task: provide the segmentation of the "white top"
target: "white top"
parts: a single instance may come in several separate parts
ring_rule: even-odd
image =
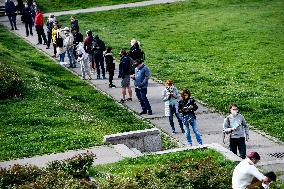
[[[251,184],[252,181],[254,177],[261,181],[264,179],[264,175],[258,171],[254,164],[250,159],[246,158],[246,159],[240,162],[235,168],[233,172],[232,183],[232,188],[235,189],[244,189]]]

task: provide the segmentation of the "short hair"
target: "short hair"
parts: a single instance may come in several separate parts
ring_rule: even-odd
[[[277,177],[275,173],[273,171],[269,171],[271,172],[267,172],[267,173],[263,175],[269,178],[270,180],[275,182]]]
[[[107,47],[106,52],[109,53],[112,51],[112,47]]]
[[[238,105],[235,103],[231,103],[233,104],[230,104],[228,108],[228,109],[230,113],[231,108],[233,107],[237,107],[238,109]]]
[[[165,81],[166,84],[170,86],[173,85],[173,81],[169,79]]]
[[[127,53],[125,49],[123,48],[120,49],[120,54],[122,55],[126,55]]]
[[[248,158],[252,160],[252,159],[259,160],[260,160],[260,156],[257,152],[253,151],[251,153],[250,151],[247,155]]]

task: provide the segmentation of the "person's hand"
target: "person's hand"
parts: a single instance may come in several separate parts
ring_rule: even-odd
[[[193,105],[189,105],[191,106],[188,106],[188,109],[193,109]]]

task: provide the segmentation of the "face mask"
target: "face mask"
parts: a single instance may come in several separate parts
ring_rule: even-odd
[[[238,114],[238,110],[235,110],[231,111],[232,115],[235,116]]]
[[[268,184],[262,183],[262,187],[265,189],[269,189],[270,184]]]

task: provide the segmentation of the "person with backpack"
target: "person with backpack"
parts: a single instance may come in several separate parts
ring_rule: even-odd
[[[85,51],[88,55],[89,59],[90,69],[91,73],[94,73],[95,70],[94,59],[93,42],[94,41],[93,34],[91,30],[87,30],[87,33],[86,31],[87,36],[84,41],[84,46],[83,46]]]
[[[115,67],[114,59],[116,59],[113,56],[112,51],[112,47],[108,47],[106,50],[104,57],[105,57],[106,67],[106,71],[109,72],[109,87],[112,88],[116,88],[116,87],[113,83],[113,79]]]
[[[50,46],[52,39],[52,31],[54,24],[56,21],[56,19],[54,15],[52,14],[50,14],[48,18],[46,23],[47,31],[47,48],[45,49],[49,49],[50,47]]]
[[[29,6],[27,5],[29,4],[25,4],[23,9],[22,12],[22,19],[23,19],[22,21],[24,22],[26,31],[26,37],[30,36],[29,35],[29,33],[32,37],[33,36],[32,27],[33,22],[31,10]]]
[[[140,46],[140,42],[135,39],[132,39],[130,42],[131,46],[129,51],[128,53],[128,57],[129,55],[131,65],[130,72],[131,75],[135,73],[135,65],[137,60],[143,63],[145,60],[145,56],[144,51],[141,50]]]
[[[64,62],[66,50],[64,42],[65,36],[64,31],[60,28],[59,28],[57,33],[56,40],[56,47],[57,47],[56,49],[57,53],[59,56],[60,65],[64,65],[66,63]]]
[[[197,127],[198,127],[196,119],[195,111],[199,108],[198,107],[195,101],[192,97],[190,92],[188,89],[184,89],[181,94],[182,100],[179,101],[179,105],[178,110],[181,114],[182,115],[183,127],[184,128],[186,137],[187,143],[189,146],[192,146],[192,140],[191,138],[189,125],[191,125],[193,131],[197,140],[198,144],[202,145],[202,139]]]
[[[179,123],[180,128],[183,134],[185,132],[183,128],[183,125],[181,117],[178,111],[178,102],[180,97],[179,94],[178,90],[174,85],[172,80],[166,80],[165,84],[166,86],[164,90],[162,92],[163,101],[165,102],[165,116],[169,117],[169,122],[172,130],[172,134],[175,134],[176,132],[174,125],[173,116],[175,114],[177,119]]]
[[[97,75],[97,79],[100,79],[100,71],[102,71],[102,78],[105,79],[106,79],[105,74],[104,60],[103,53],[106,49],[105,47],[105,43],[100,39],[98,35],[95,35],[93,45],[94,56],[94,60],[96,65]]]
[[[249,128],[245,120],[244,116],[239,113],[237,104],[232,103],[229,107],[229,110],[231,114],[224,119],[223,128],[223,132],[224,138],[226,134],[227,135],[229,136],[229,145],[230,149],[233,153],[237,155],[237,149],[239,149],[239,156],[243,159],[245,159],[246,155],[246,145],[245,140],[249,141]]]
[[[119,101],[122,103],[123,103],[127,100],[127,101],[132,101],[132,90],[130,84],[130,76],[129,72],[130,66],[130,60],[125,49],[121,49],[120,52],[121,59],[120,60],[119,69],[119,73],[118,77],[121,78],[122,78],[121,84],[122,90],[122,99]],[[126,90],[128,90],[129,98],[127,99],[126,98]]]
[[[13,1],[11,0],[6,0],[5,5],[5,13],[8,17],[11,27],[11,30],[15,30],[13,29],[17,30],[16,21],[16,7]]]

